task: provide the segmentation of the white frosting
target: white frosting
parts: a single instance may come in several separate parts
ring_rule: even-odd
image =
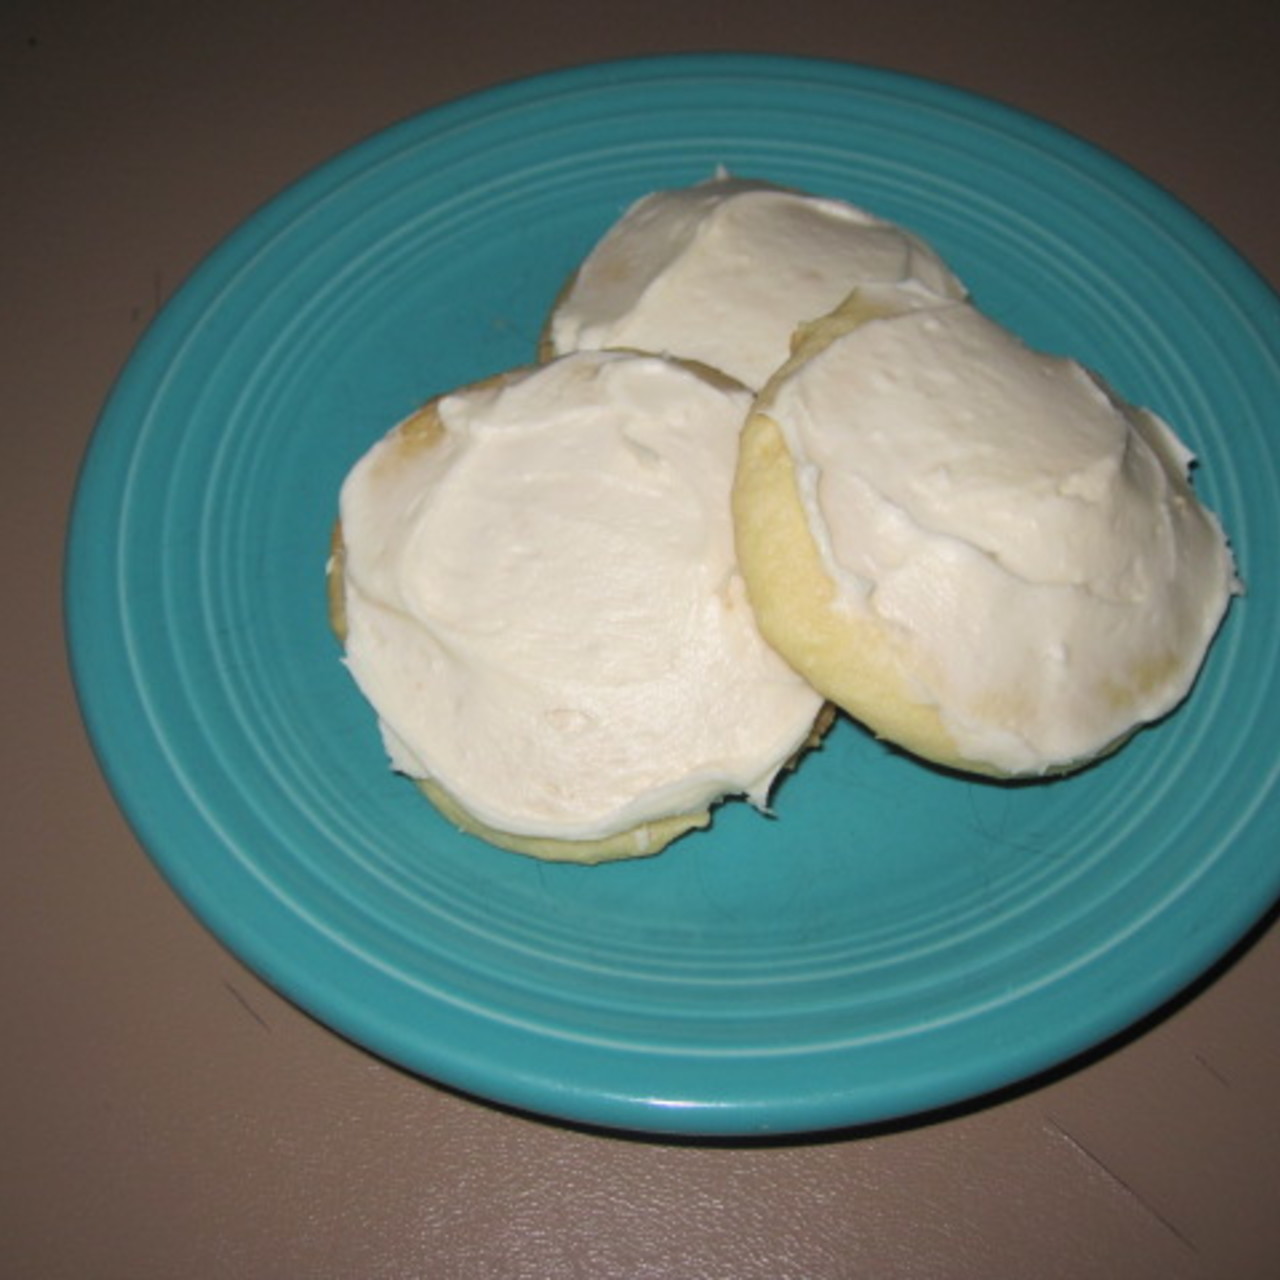
[[[1238,583],[1219,522],[1196,501],[1186,478],[1192,457],[1167,425],[1148,412],[1123,404],[1075,362],[1036,353],[964,302],[864,322],[779,378],[766,394],[792,453],[811,529],[845,608],[872,614],[888,627],[915,678],[912,695],[936,707],[962,755],[1012,773],[1036,773],[1093,755],[1134,726],[1163,715],[1185,697]]]
[[[567,357],[507,381],[449,395],[438,404],[445,437],[432,447],[407,447],[394,434],[373,447],[348,476],[341,494],[349,669],[378,713],[394,768],[414,777],[433,778],[478,819],[507,833],[593,840],[669,814],[698,812],[725,795],[744,793],[764,805],[775,774],[805,740],[822,701],[761,640],[745,598],[733,548],[729,494],[747,392],[716,387],[671,361],[591,352]]]
[[[555,352],[609,348],[631,348],[692,358],[719,369],[758,389],[788,356],[796,325],[828,313],[856,287],[869,283],[911,284],[940,296],[963,297],[963,287],[929,246],[911,234],[846,203],[810,196],[769,184],[721,176],[687,188],[656,192],[635,203],[590,254],[551,317],[548,337]]]

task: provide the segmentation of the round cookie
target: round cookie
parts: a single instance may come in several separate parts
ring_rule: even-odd
[[[432,402],[380,441],[357,464],[344,484],[329,577],[331,616],[352,675],[375,709],[393,767],[415,779],[434,804],[459,826],[503,847],[542,858],[589,862],[650,854],[706,822],[719,799],[740,794],[763,806],[778,775],[821,731],[822,699],[762,641],[736,565],[728,500],[747,392],[672,360],[618,353],[582,353],[465,388]]]
[[[1076,363],[1034,352],[965,301],[922,305],[918,298],[873,291],[850,302],[800,335],[794,356],[765,387],[744,430],[732,502],[739,557],[761,632],[818,690],[890,743],[944,767],[999,776],[1035,776],[1077,768],[1118,745],[1138,726],[1163,716],[1187,695],[1238,582],[1219,522],[1196,499],[1187,480],[1191,456],[1163,421],[1124,402]]]
[[[854,289],[869,284],[893,284],[941,297],[963,297],[964,287],[930,246],[912,233],[852,205],[764,182],[721,175],[692,186],[654,192],[634,203],[595,246],[556,301],[545,328],[541,348],[543,357],[590,349],[629,349],[671,354],[716,368],[757,390],[789,355],[791,337],[798,324],[829,313]]]

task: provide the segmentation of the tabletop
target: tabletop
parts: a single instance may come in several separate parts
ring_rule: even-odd
[[[0,18],[3,275],[3,518],[10,598],[4,632],[6,831],[0,935],[5,939],[0,1271],[35,1280],[94,1277],[547,1277],[816,1280],[840,1277],[1239,1278],[1273,1276],[1280,1262],[1280,937],[1271,914],[1193,988],[1121,1037],[1043,1077],[938,1114],[877,1126],[753,1141],[624,1135],[527,1115],[423,1080],[334,1033],[276,993],[199,924],[151,864],[112,799],[82,728],[65,658],[60,584],[66,524],[77,470],[105,398],[145,327],[210,249],[286,184],[378,130],[471,91],[540,72],[633,55],[722,50],[817,56],[910,73],[992,98],[1081,135],[1147,175],[1216,228],[1272,286],[1280,285],[1278,10],[1253,0],[1094,3],[908,0],[885,6],[803,0],[789,6],[547,0],[535,7],[484,0],[466,5],[225,0],[217,5],[64,3],[9,3]]]

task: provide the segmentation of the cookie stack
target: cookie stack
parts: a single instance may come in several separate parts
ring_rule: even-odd
[[[1225,534],[1189,487],[1190,454],[1165,423],[1125,402],[1074,361],[1033,351],[979,310],[955,274],[919,236],[842,202],[719,174],[703,184],[644,197],[610,229],[551,305],[536,363],[438,398],[389,433],[356,464],[343,487],[329,571],[331,612],[352,676],[375,709],[390,760],[459,826],[500,846],[539,857],[588,862],[655,853],[737,795],[764,809],[778,776],[817,743],[838,708],[891,744],[935,765],[995,776],[1039,776],[1081,767],[1184,699],[1238,585]]]

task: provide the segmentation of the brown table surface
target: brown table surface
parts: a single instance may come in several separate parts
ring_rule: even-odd
[[[1123,1044],[1049,1083],[928,1124],[760,1146],[628,1140],[509,1114],[393,1069],[309,1019],[244,970],[165,887],[119,815],[84,740],[63,659],[59,593],[60,555],[73,476],[105,394],[146,322],[208,249],[291,178],[391,122],[497,80],[624,54],[725,48],[832,56],[914,72],[993,96],[1081,133],[1143,170],[1216,225],[1273,284],[1280,283],[1280,10],[1266,2],[972,0],[965,4],[796,0],[786,6],[656,0],[424,3],[245,0],[182,4],[9,2],[0,15],[3,471],[6,566],[3,919],[0,1273],[23,1280],[254,1277],[928,1277],[1260,1277],[1280,1275],[1280,932],[1265,928],[1214,980]]]

